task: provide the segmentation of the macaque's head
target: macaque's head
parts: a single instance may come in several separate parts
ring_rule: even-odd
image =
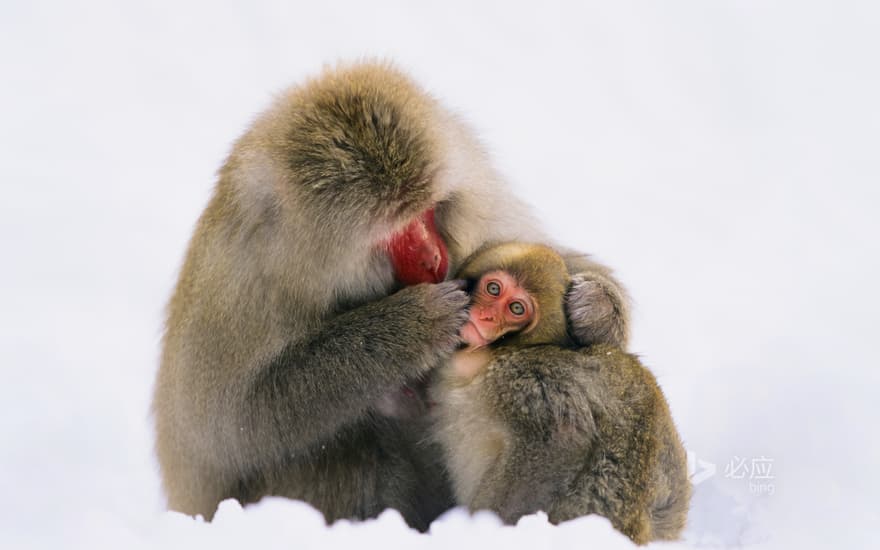
[[[518,243],[514,242],[491,246],[475,253],[457,275],[472,283],[472,301],[469,320],[462,329],[461,335],[468,347],[482,347],[504,339],[499,343],[516,345],[553,344],[566,345],[569,341],[563,302],[570,280],[563,260],[556,252],[546,246]]]

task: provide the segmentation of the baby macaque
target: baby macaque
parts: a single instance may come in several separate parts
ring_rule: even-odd
[[[554,524],[595,512],[608,518],[616,528],[638,543],[676,539],[684,527],[690,494],[685,453],[663,395],[651,373],[634,356],[605,343],[578,350],[569,334],[564,307],[569,278],[562,257],[546,246],[508,242],[476,252],[457,274],[472,283],[472,306],[460,336],[467,346],[437,373],[431,387],[436,440],[441,445],[457,502],[473,510],[493,509],[506,523],[515,523],[521,516],[543,510]]]

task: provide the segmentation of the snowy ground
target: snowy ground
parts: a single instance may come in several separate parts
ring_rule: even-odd
[[[875,497],[880,491],[877,388],[880,377],[874,343],[879,316],[880,153],[880,9],[872,2],[685,2],[521,3],[438,2],[432,10],[412,2],[238,2],[55,2],[4,0],[0,7],[0,362],[0,548],[387,547],[627,548],[631,545],[598,517],[551,528],[542,517],[527,518],[516,528],[500,528],[492,516],[451,512],[424,537],[407,530],[393,512],[371,522],[323,527],[315,512],[298,503],[275,499],[244,510],[227,502],[211,525],[163,511],[147,410],[157,361],[162,311],[191,230],[231,142],[278,89],[318,70],[324,62],[368,54],[392,57],[477,127],[498,165],[561,241],[594,254],[616,269],[636,300],[634,349],[656,372],[693,459],[698,483],[683,547],[867,547],[880,517]]]

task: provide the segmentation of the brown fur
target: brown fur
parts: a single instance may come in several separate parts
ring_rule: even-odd
[[[526,207],[504,188],[469,129],[399,71],[379,62],[331,67],[317,78],[286,91],[237,141],[220,172],[214,194],[198,222],[168,308],[153,405],[156,427],[156,447],[169,508],[211,518],[220,500],[233,497],[246,504],[267,495],[282,495],[311,502],[329,519],[371,517],[388,507],[399,509],[410,524],[421,529],[452,503],[435,451],[423,445],[424,418],[387,418],[376,406],[388,392],[424,375],[453,351],[468,299],[455,283],[398,288],[387,257],[379,243],[430,206],[435,206],[438,227],[449,249],[451,271],[488,240],[543,240]]]
[[[676,539],[684,526],[690,493],[685,454],[663,394],[650,372],[636,358],[609,344],[598,344],[582,350],[571,349],[564,315],[541,316],[529,340],[506,336],[485,350],[458,352],[447,367],[438,371],[431,392],[435,407],[435,438],[443,449],[456,500],[470,508],[495,510],[505,522],[514,523],[523,515],[543,509],[554,524],[591,513],[607,516],[615,527],[640,544],[659,539]],[[479,251],[463,268],[464,277],[475,278],[488,271],[506,270],[519,280],[542,284],[527,289],[540,310],[562,308],[568,274],[562,259],[547,247],[510,243]]]

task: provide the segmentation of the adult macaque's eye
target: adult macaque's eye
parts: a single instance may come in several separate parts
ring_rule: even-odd
[[[495,296],[499,296],[501,292],[501,286],[498,282],[494,281],[490,281],[486,286],[486,290],[490,295]]]
[[[523,315],[525,312],[525,307],[521,302],[517,301],[513,301],[508,306],[510,310],[514,315],[519,316]]]

